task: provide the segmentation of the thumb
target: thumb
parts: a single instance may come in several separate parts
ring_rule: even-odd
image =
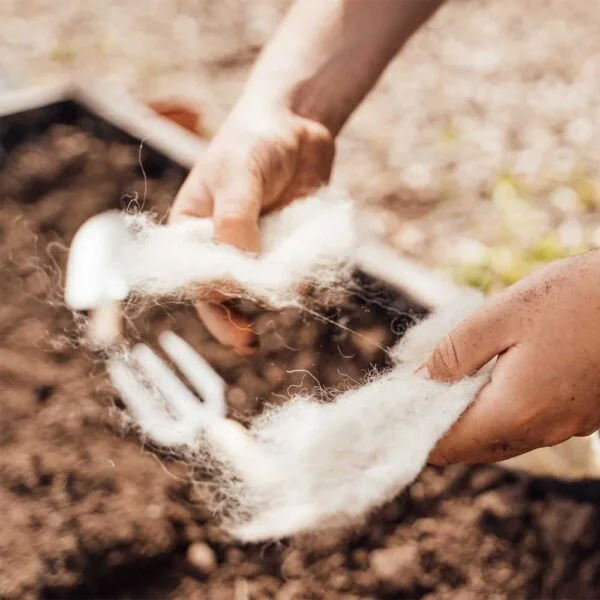
[[[260,248],[258,221],[263,203],[263,186],[260,178],[251,172],[232,174],[232,179],[222,186],[214,189],[214,202],[213,217],[216,239],[221,242],[232,245],[247,252],[257,253]]]
[[[488,301],[463,321],[452,331],[443,338],[423,366],[417,372],[419,376],[445,382],[452,382],[473,374],[493,358],[513,345],[515,338],[516,306],[501,296]]]
[[[186,217],[208,217],[212,214],[213,206],[213,199],[211,191],[207,184],[200,168],[197,165],[190,173],[179,190],[175,198],[169,217],[169,222],[174,222]]]
[[[260,178],[250,171],[245,172],[228,173],[228,180],[219,176],[211,177],[205,175],[205,169],[198,164],[189,175],[177,194],[168,221],[173,222],[185,217],[213,217],[215,236],[218,241],[234,246],[244,251],[256,253],[260,248],[258,224],[263,198],[263,186]]]

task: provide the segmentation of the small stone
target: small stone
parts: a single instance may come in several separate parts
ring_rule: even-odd
[[[241,565],[245,560],[245,556],[244,552],[240,549],[235,547],[232,547],[227,550],[226,555],[226,562],[230,565],[234,566]]]
[[[293,581],[290,581],[284,584],[278,591],[276,596],[276,600],[300,600],[305,597],[305,588],[303,582],[297,580]]]
[[[277,385],[284,381],[286,374],[285,369],[279,365],[272,362],[265,365],[264,370],[264,375],[271,385]]]
[[[481,495],[477,499],[476,504],[481,508],[483,512],[500,520],[505,519],[515,514],[513,507],[509,501],[497,492],[492,491]]]
[[[202,528],[195,522],[190,522],[185,527],[185,535],[187,539],[191,542],[196,542],[202,540],[204,533]]]
[[[331,587],[335,589],[340,591],[347,590],[351,587],[352,583],[351,577],[347,571],[337,571],[332,574],[329,579],[329,583]]]
[[[207,544],[201,542],[197,542],[189,545],[187,552],[187,560],[201,575],[210,575],[217,567],[217,560],[216,555],[212,548]]]
[[[150,504],[146,509],[146,513],[149,518],[153,519],[157,519],[161,518],[164,512],[164,507],[160,505],[156,504]]]
[[[298,550],[291,550],[285,557],[282,566],[282,573],[287,577],[301,577],[305,567],[303,554]]]
[[[317,361],[315,355],[312,351],[306,350],[297,353],[292,364],[293,369],[298,370],[307,371],[311,372],[311,368],[313,370]]]
[[[380,582],[391,586],[397,589],[411,589],[414,585],[416,576],[420,568],[419,552],[417,546],[412,544],[406,544],[399,547],[381,549],[373,552],[370,561],[372,571]]]
[[[241,387],[235,386],[231,386],[227,392],[227,401],[229,405],[233,410],[243,413],[247,410],[248,406],[248,397],[246,392]]]
[[[381,512],[381,516],[385,521],[390,522],[395,522],[399,521],[403,514],[405,510],[405,503],[400,499],[396,499],[384,506]]]
[[[377,586],[377,579],[375,575],[372,571],[357,571],[354,575],[354,583],[361,591],[369,593],[375,590]]]
[[[344,539],[342,533],[335,531],[323,531],[310,540],[310,552],[316,556],[320,557],[327,556],[342,548],[344,544]]]
[[[361,548],[354,551],[352,555],[352,560],[355,566],[359,568],[363,568],[366,567],[369,561],[369,555],[366,549]]]
[[[298,331],[298,342],[301,346],[306,347],[312,346],[316,344],[321,333],[320,324],[315,321],[307,321],[302,324]]]
[[[326,559],[327,565],[331,571],[335,571],[341,568],[346,562],[346,558],[344,554],[340,552],[336,552]]]

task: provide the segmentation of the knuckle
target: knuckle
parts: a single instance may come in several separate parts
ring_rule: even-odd
[[[525,433],[531,430],[539,421],[540,416],[536,405],[532,402],[528,402],[527,399],[524,399],[517,413],[513,418],[515,430],[521,432]]]
[[[541,446],[549,447],[558,445],[576,435],[578,430],[578,426],[573,418],[559,424],[549,427],[543,436]]]
[[[443,379],[451,380],[460,374],[460,368],[461,364],[459,358],[456,341],[451,333],[443,338],[434,352],[433,357],[433,362],[435,375]]]
[[[436,451],[430,455],[428,459],[428,463],[434,466],[439,467],[444,467],[450,465],[450,460],[444,455],[438,451]]]
[[[247,166],[250,172],[259,180],[264,188],[272,180],[291,175],[295,161],[294,157],[297,151],[297,146],[292,142],[284,138],[276,137],[262,137],[256,141],[249,153],[247,159]]]
[[[428,463],[440,467],[447,466],[453,462],[452,457],[452,438],[449,441],[448,434],[439,440],[428,458]]]
[[[215,217],[215,224],[218,229],[226,229],[231,230],[246,227],[252,220],[248,215],[240,209],[241,210],[229,210],[220,214]]]
[[[320,130],[315,137],[313,141],[318,151],[319,155],[328,157],[332,158],[335,152],[335,147],[330,133],[326,130]]]
[[[333,138],[329,129],[324,125],[318,122],[310,120],[305,120],[303,119],[301,123],[301,134],[312,142],[319,144],[330,144]]]

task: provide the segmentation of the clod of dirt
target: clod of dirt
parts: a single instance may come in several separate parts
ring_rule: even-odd
[[[420,554],[417,545],[413,543],[402,546],[382,549],[372,553],[370,559],[370,566],[378,581],[390,589],[396,591],[414,592],[415,585],[418,584],[421,572]]]

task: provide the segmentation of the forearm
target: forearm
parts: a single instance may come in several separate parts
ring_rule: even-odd
[[[420,26],[432,15],[443,0],[297,0],[274,37],[257,62],[242,98],[245,103],[282,104],[297,114],[322,123],[335,135],[371,88],[398,50]]]

